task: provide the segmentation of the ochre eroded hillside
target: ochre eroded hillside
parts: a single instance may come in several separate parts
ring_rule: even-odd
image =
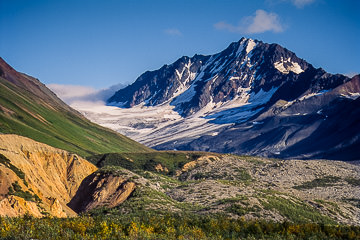
[[[34,141],[25,137],[14,135],[0,135],[0,215],[7,216],[18,216],[28,214],[39,217],[46,215],[50,215],[59,217],[74,216],[77,214],[66,205],[75,194],[83,179],[98,169],[97,167],[75,154],[40,143]]]

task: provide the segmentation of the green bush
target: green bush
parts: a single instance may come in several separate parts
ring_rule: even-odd
[[[0,156],[0,163],[2,164],[14,172],[19,178],[23,180],[24,184],[27,186],[28,184],[25,179],[25,173],[18,168],[12,164],[11,165],[11,161],[3,155],[1,153]]]
[[[360,187],[360,179],[357,179],[352,177],[348,177],[344,179],[347,183],[356,187]]]
[[[333,220],[327,216],[323,215],[317,210],[298,200],[294,199],[287,199],[282,197],[270,195],[265,195],[265,200],[261,200],[262,207],[267,210],[275,210],[282,216],[288,219],[293,222],[300,223],[314,222],[321,223],[332,224],[336,224]]]
[[[322,178],[317,178],[311,181],[305,182],[300,185],[296,186],[293,187],[293,188],[298,190],[307,189],[311,189],[317,187],[327,187],[332,186],[340,180],[340,178],[335,176],[326,176]]]
[[[82,216],[75,218],[33,218],[28,216],[21,218],[14,218],[0,217],[0,239],[99,239],[168,239],[206,239],[210,240],[225,239],[334,239],[347,239],[351,240],[359,239],[360,233],[360,226],[332,225],[326,225],[314,223],[296,224],[287,222],[279,223],[268,221],[247,221],[240,219],[231,219],[222,215],[204,215],[206,216],[175,214],[159,215],[151,213],[145,213],[141,215],[119,215],[110,217],[105,215],[89,216]]]
[[[170,151],[158,151],[160,152],[136,153],[114,153],[95,155],[89,157],[86,159],[99,167],[110,166],[119,166],[132,171],[137,171],[135,170],[158,172],[155,168],[159,163],[168,170],[160,173],[167,175],[174,175],[176,171],[182,168],[187,162],[193,161],[197,159],[203,155],[208,154],[203,152],[192,152]]]
[[[41,199],[35,194],[33,194],[28,191],[23,191],[21,187],[17,181],[11,184],[13,185],[9,187],[8,191],[8,195],[12,195],[20,197],[27,201],[40,202],[41,202]]]

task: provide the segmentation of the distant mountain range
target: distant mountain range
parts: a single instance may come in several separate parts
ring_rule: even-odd
[[[317,69],[288,50],[277,44],[269,44],[250,39],[242,38],[221,52],[210,56],[196,55],[192,57],[182,57],[170,65],[165,65],[158,70],[145,72],[132,84],[118,91],[108,99],[108,104],[122,107],[117,113],[108,112],[109,115],[100,115],[88,111],[83,113],[94,121],[114,129],[136,140],[156,149],[170,149],[212,151],[226,153],[246,154],[284,158],[322,158],[348,160],[360,159],[360,119],[359,108],[360,84],[359,75],[351,78],[338,74],[329,74],[321,68]]]

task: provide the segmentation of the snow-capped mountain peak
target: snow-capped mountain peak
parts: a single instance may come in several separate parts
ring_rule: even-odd
[[[234,101],[238,99],[244,99],[252,93],[256,93],[260,91],[267,92],[271,89],[277,88],[294,76],[288,77],[287,75],[291,72],[297,75],[301,73],[310,66],[303,60],[297,58],[295,54],[275,44],[268,44],[252,39],[243,38],[236,42],[232,43],[223,51],[210,56],[196,55],[193,57],[183,57],[170,65],[166,65],[158,70],[144,73],[131,85],[124,89],[120,90],[108,100],[109,104],[127,107],[132,107],[136,105],[142,104],[146,106],[155,106],[161,104],[168,103],[176,108],[174,109],[185,117],[200,111],[204,107],[209,108],[209,105],[218,107],[226,104],[229,105],[229,101]]]
[[[88,117],[105,126],[110,127],[147,145],[159,149],[174,149],[212,151],[252,154],[268,156],[303,156],[303,149],[317,145],[304,143],[313,139],[321,143],[321,137],[331,135],[328,130],[343,124],[337,123],[339,116],[332,111],[342,110],[345,114],[358,111],[353,109],[359,102],[359,77],[352,80],[345,76],[326,73],[322,68],[317,69],[302,59],[298,58],[296,54],[277,44],[268,44],[257,40],[242,38],[238,42],[234,42],[221,52],[209,56],[199,55],[181,57],[171,65],[165,65],[158,70],[145,72],[131,85],[116,92],[108,101],[108,105],[120,106],[121,108],[108,107],[104,113],[93,113],[87,109],[82,112]],[[343,146],[342,138],[347,139],[349,146],[357,142],[360,137],[353,136],[353,131],[346,131],[341,137],[333,136],[333,140],[322,144],[318,149],[327,149],[337,146]],[[345,126],[360,127],[355,114],[352,119],[347,119]],[[322,151],[315,148],[306,157],[318,155]]]

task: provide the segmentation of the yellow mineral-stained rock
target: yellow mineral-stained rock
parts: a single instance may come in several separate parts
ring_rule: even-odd
[[[176,172],[176,176],[179,176],[181,173],[186,172],[200,165],[207,164],[205,163],[210,163],[214,161],[218,161],[221,159],[217,156],[213,155],[204,155],[193,161],[191,161],[185,164],[181,170],[177,170]]]
[[[22,198],[15,196],[10,195],[0,200],[0,216],[4,216],[13,217],[21,216],[27,214],[31,215],[35,217],[42,217],[43,215],[39,210],[39,209],[36,203],[31,201],[27,201]]]
[[[67,217],[67,215],[63,209],[58,199],[54,198],[53,198],[48,199],[52,202],[50,206],[50,213],[52,216],[61,217]]]
[[[169,172],[169,170],[164,166],[159,163],[159,165],[158,163],[155,167],[155,170],[159,172]]]
[[[74,154],[32,140],[28,138],[16,135],[6,134],[8,135],[0,135],[0,199],[1,203],[0,208],[0,212],[5,215],[18,216],[27,213],[37,217],[42,216],[38,207],[40,206],[51,215],[60,217],[71,216],[76,216],[75,212],[68,207],[67,204],[75,194],[83,179],[98,169],[95,166],[84,159]],[[32,202],[22,200],[21,194],[26,192],[29,196],[35,196]],[[10,196],[8,195],[16,195],[20,197]],[[14,211],[10,210],[13,205]],[[8,192],[10,188],[13,192]],[[39,199],[35,199],[36,195]]]

